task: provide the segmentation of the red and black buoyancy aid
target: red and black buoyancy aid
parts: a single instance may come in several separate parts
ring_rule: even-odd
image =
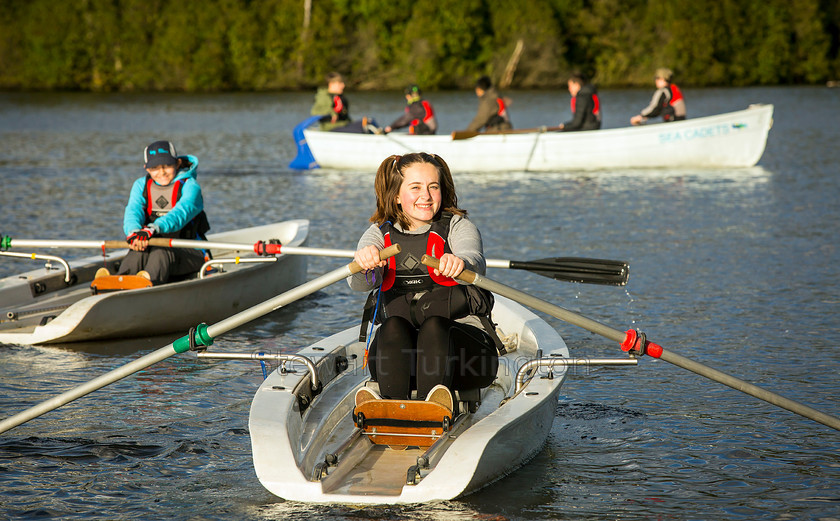
[[[422,119],[417,118],[413,119],[409,125],[409,134],[418,134],[417,127],[421,123],[425,124],[425,125],[432,134],[437,130],[437,125],[432,106],[427,100],[424,99],[419,101],[425,113]],[[410,111],[410,107],[406,107],[406,111]]]
[[[383,281],[379,289],[381,302],[379,321],[391,316],[401,316],[409,321],[418,328],[427,317],[436,316],[457,319],[472,315],[478,316],[487,332],[503,353],[504,349],[496,334],[490,318],[494,298],[490,292],[471,285],[462,285],[453,279],[435,274],[433,269],[422,264],[420,259],[425,254],[439,259],[445,253],[452,253],[447,242],[452,213],[442,212],[440,218],[432,223],[429,230],[423,234],[409,234],[398,231],[389,221],[380,226],[385,240],[385,248],[397,242],[401,247],[401,252],[389,259],[385,268]],[[374,292],[369,295],[359,339],[364,342],[368,323],[374,310]]]
[[[384,292],[390,292],[394,294],[407,293],[414,293],[431,290],[437,286],[454,286],[459,284],[454,279],[434,274],[434,270],[422,264],[420,260],[423,254],[439,258],[445,253],[452,253],[447,242],[449,227],[453,214],[443,211],[441,217],[432,223],[429,230],[424,234],[409,234],[398,231],[389,221],[380,227],[384,236],[385,248],[397,242],[401,245],[402,251],[389,259],[384,271],[384,279],[380,289]]]
[[[485,124],[485,128],[490,129],[498,128],[504,125],[510,124],[510,119],[504,99],[498,96],[495,100],[497,105],[497,112],[491,116]],[[504,128],[511,128],[509,127],[501,127]]]
[[[668,84],[671,91],[671,99],[669,103],[673,106],[679,101],[684,99],[680,89],[676,84]]]
[[[668,84],[668,88],[670,92],[670,98],[668,101],[668,105],[665,109],[664,107],[662,116],[664,121],[668,122],[686,118],[682,117],[677,117],[676,112],[675,105],[679,102],[684,100],[682,93],[678,86],[674,84]]]
[[[341,94],[334,94],[332,98],[332,110],[337,116],[337,121],[346,121],[350,119],[349,114],[349,104],[346,98]]]
[[[173,209],[180,198],[184,180],[179,179],[166,186],[157,185],[148,173],[145,182],[144,194],[146,201],[145,213],[146,217],[146,225],[153,222]],[[202,210],[196,217],[180,230],[173,232],[156,235],[162,238],[195,239],[203,239],[205,234],[210,228],[206,213]]]
[[[596,118],[600,120],[600,105],[599,98],[596,92],[591,95],[593,102],[593,113],[596,117]],[[576,110],[576,95],[570,99],[570,106],[572,114],[575,114]]]
[[[498,108],[497,115],[504,118],[505,119],[507,119],[506,105],[504,99],[500,97],[496,97],[496,101]]]

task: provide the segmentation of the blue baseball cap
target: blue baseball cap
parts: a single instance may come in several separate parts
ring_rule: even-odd
[[[156,141],[145,148],[144,152],[145,168],[151,168],[162,165],[174,165],[178,163],[176,150],[173,144],[168,141]]]

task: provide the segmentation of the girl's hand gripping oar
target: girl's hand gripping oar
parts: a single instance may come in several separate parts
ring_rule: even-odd
[[[300,299],[360,271],[359,264],[351,263],[223,320],[213,325],[200,324],[191,330],[189,335],[178,339],[172,343],[153,352],[26,410],[0,422],[0,434],[10,429],[46,413],[174,355],[193,349],[198,349],[211,345],[215,337]],[[382,259],[386,259],[400,252],[399,244],[381,250],[380,255]]]
[[[457,279],[501,295],[567,322],[581,327],[606,338],[620,343],[622,349],[633,355],[647,355],[658,358],[735,389],[840,431],[840,418],[834,417],[795,401],[791,400],[692,360],[667,350],[652,342],[647,341],[644,334],[633,330],[622,332],[598,322],[484,277],[465,269]],[[420,262],[435,269],[439,263],[437,259],[424,255]]]

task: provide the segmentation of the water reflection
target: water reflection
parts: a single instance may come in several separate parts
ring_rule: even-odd
[[[92,342],[77,342],[61,344],[51,344],[48,346],[40,346],[44,349],[53,349],[67,352],[84,353],[94,355],[128,355],[144,351],[151,351],[168,345],[184,334],[172,334],[138,338],[107,340]]]
[[[282,502],[254,507],[251,512],[255,519],[275,520],[283,519],[332,520],[368,520],[373,521],[388,520],[449,521],[505,521],[518,518],[518,512],[501,513],[492,506],[484,507],[476,503],[460,501],[433,502],[420,505],[398,506],[372,506],[354,507],[331,505],[309,505],[300,503]]]

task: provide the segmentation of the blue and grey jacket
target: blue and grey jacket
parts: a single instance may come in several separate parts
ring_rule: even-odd
[[[203,213],[203,200],[201,188],[196,179],[197,175],[198,159],[191,155],[179,156],[183,165],[169,186],[180,185],[177,200],[170,210],[156,218],[149,213],[151,205],[146,196],[146,187],[149,176],[140,177],[133,183],[125,211],[123,229],[126,236],[147,227],[154,230],[155,235],[167,235],[174,236],[194,222],[199,215]]]

